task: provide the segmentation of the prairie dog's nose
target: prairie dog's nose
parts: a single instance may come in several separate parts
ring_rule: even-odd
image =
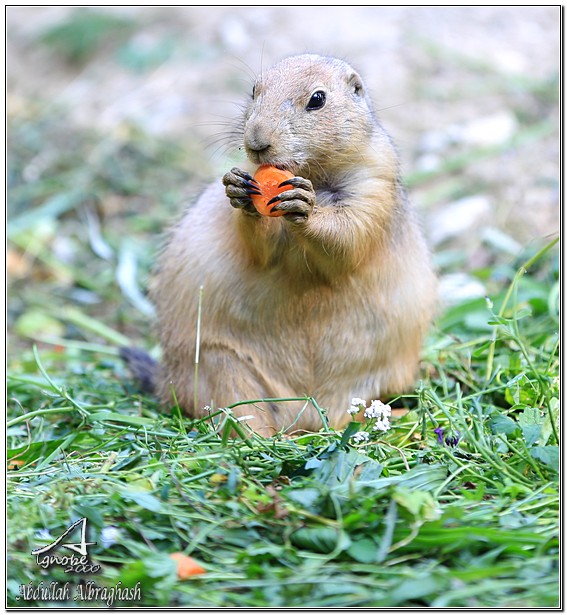
[[[261,155],[267,153],[271,146],[270,137],[266,134],[266,130],[257,123],[253,123],[247,127],[245,134],[244,144],[248,153]]]

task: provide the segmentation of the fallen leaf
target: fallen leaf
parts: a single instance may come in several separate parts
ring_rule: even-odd
[[[215,473],[210,476],[209,481],[211,484],[218,485],[223,483],[227,481],[228,477],[226,474],[216,473]]]
[[[7,276],[13,279],[19,279],[24,278],[29,275],[32,265],[29,257],[21,252],[11,248],[8,248],[6,254],[6,268]]]
[[[257,510],[261,513],[265,513],[272,512],[275,519],[282,519],[289,515],[289,511],[285,508],[281,497],[273,486],[269,485],[266,490],[271,499],[265,503],[259,503],[257,506]]]
[[[8,461],[8,470],[15,470],[19,469],[25,465],[25,461],[20,459],[14,459]]]
[[[177,564],[177,575],[180,580],[185,580],[191,577],[205,573],[207,571],[199,565],[194,559],[180,552],[176,552],[169,555]]]

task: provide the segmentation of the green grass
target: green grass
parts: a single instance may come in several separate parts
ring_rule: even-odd
[[[364,426],[354,423],[343,433],[328,429],[301,437],[264,439],[254,435],[228,442],[228,433],[235,424],[228,408],[205,420],[192,421],[159,407],[154,400],[137,394],[116,354],[116,346],[128,338],[78,309],[34,311],[59,329],[52,342],[27,347],[20,341],[18,354],[12,352],[8,381],[8,603],[15,606],[20,584],[68,578],[58,569],[42,574],[29,552],[47,542],[37,534],[46,529],[55,538],[75,519],[86,516],[90,524],[93,560],[103,565],[96,582],[105,585],[142,583],[142,606],[396,606],[473,607],[556,606],[558,602],[558,354],[557,265],[551,243],[530,256],[506,284],[496,284],[490,300],[475,300],[452,307],[441,316],[424,351],[423,377],[416,391],[398,400],[412,411],[394,422],[391,430],[365,445],[353,446],[350,436]],[[206,575],[179,582],[169,554],[180,550],[204,565]],[[112,526],[120,531],[115,543],[104,546],[101,532]],[[20,331],[36,335],[35,322],[23,316],[17,321]],[[448,445],[444,438],[460,435],[457,446]],[[445,430],[441,443],[437,428]]]
[[[103,570],[89,578],[104,586],[141,584],[141,598],[123,606],[250,607],[557,607],[559,603],[559,275],[557,242],[543,239],[512,256],[503,235],[493,235],[483,267],[467,272],[487,288],[487,296],[444,307],[424,347],[421,374],[415,389],[395,402],[411,410],[377,438],[371,427],[353,423],[343,432],[325,428],[318,433],[266,439],[245,432],[226,408],[203,420],[191,420],[139,393],[118,356],[117,347],[128,342],[155,350],[150,330],[151,312],[143,287],[166,225],[176,216],[186,183],[197,184],[208,174],[199,153],[144,134],[132,127],[114,136],[70,128],[57,109],[30,103],[23,114],[9,119],[8,216],[9,323],[7,426],[7,606],[24,606],[17,598],[21,585],[80,580],[56,567],[42,571],[30,552],[57,537],[77,518],[88,518],[91,557]],[[433,175],[413,175],[410,180],[426,202],[442,191],[445,200],[462,196],[466,183],[459,174],[477,160],[491,160],[549,137],[548,124],[529,117],[516,139],[495,150],[465,150]],[[87,49],[76,49],[69,30],[67,47],[57,50],[71,62],[86,62],[107,34],[119,46],[116,23],[101,23],[100,34]],[[181,582],[169,554],[180,551],[198,560],[207,573]],[[435,255],[442,272],[460,270],[467,257],[458,245],[445,246]],[[356,445],[351,436],[363,429],[371,431],[368,443]],[[524,99],[544,86],[522,83]],[[62,606],[34,599],[25,606]],[[228,439],[234,427],[246,437]],[[70,600],[65,606],[92,606]]]
[[[166,416],[153,400],[134,394],[116,356],[71,345],[24,352],[9,378],[8,455],[13,468],[8,477],[9,600],[12,604],[19,585],[43,578],[29,552],[42,544],[36,533],[46,528],[55,538],[76,518],[88,517],[95,546],[91,557],[104,567],[96,582],[109,584],[141,582],[143,606],[434,606],[471,607],[556,606],[558,602],[558,363],[553,261],[541,252],[533,264],[538,274],[519,277],[493,299],[493,307],[475,302],[457,307],[445,315],[426,349],[427,373],[415,393],[401,400],[413,408],[382,437],[357,448],[348,437],[363,426],[354,423],[344,433],[327,430],[299,437],[264,439],[257,436],[227,442],[227,430],[235,424],[228,408],[210,420],[189,421],[174,411]],[[168,553],[182,551],[202,562],[207,574],[188,581],[178,581]],[[486,331],[471,336],[465,320],[483,314]],[[120,537],[109,547],[100,544],[103,528],[119,527]],[[438,441],[437,428],[461,437],[456,447]]]

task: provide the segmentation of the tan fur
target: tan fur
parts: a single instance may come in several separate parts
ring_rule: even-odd
[[[304,221],[254,216],[231,206],[221,182],[209,186],[172,232],[150,289],[157,310],[159,335],[164,357],[160,396],[169,401],[172,384],[179,402],[192,416],[203,416],[203,406],[223,407],[243,400],[313,396],[328,413],[331,425],[339,427],[350,420],[346,411],[353,397],[376,399],[407,390],[414,383],[423,337],[429,325],[435,302],[435,283],[426,246],[398,181],[398,161],[390,140],[374,116],[359,76],[348,64],[336,59],[310,55],[288,58],[263,74],[256,84],[255,97],[245,112],[242,137],[252,159],[248,169],[252,174],[260,163],[275,163],[312,182],[316,195],[315,207]],[[234,411],[239,416],[256,415],[249,425],[266,435],[291,425],[304,405],[301,401],[241,406]],[[204,286],[197,402],[194,408],[194,369],[199,288]],[[316,410],[309,405],[292,428],[316,430],[322,426]],[[323,88],[328,98],[324,108],[307,112],[304,107],[314,91]],[[260,154],[252,149],[256,140],[270,143],[270,149]]]

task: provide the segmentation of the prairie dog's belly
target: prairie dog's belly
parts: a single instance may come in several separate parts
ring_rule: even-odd
[[[243,287],[238,299],[224,304],[224,309],[210,325],[210,334],[216,338],[220,335],[252,359],[257,368],[268,371],[271,378],[281,381],[301,395],[307,392],[317,392],[350,381],[366,380],[377,370],[379,357],[377,347],[384,344],[385,328],[384,316],[379,300],[365,297],[365,308],[361,310],[359,292],[345,284],[338,288],[323,286],[308,289],[301,293],[294,292],[284,285],[278,287],[262,283],[261,276],[256,276],[252,288]],[[353,301],[359,304],[357,310],[352,310]],[[263,292],[266,287],[273,289],[269,293]],[[207,342],[206,332],[202,339]]]

